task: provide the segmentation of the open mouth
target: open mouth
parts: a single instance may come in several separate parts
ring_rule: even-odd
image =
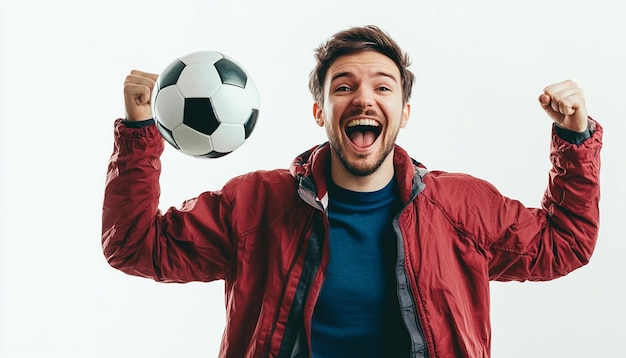
[[[366,148],[372,145],[376,140],[382,131],[382,127],[378,121],[371,119],[355,119],[348,122],[345,131],[347,136],[356,147],[362,148]]]

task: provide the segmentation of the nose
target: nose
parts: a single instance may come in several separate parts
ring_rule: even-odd
[[[367,89],[362,86],[361,86],[355,91],[354,96],[352,101],[353,105],[360,107],[368,107],[372,106],[374,102],[373,98],[373,94],[372,91]]]

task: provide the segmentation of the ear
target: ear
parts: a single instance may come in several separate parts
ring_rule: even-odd
[[[404,106],[401,117],[400,128],[404,128],[407,124],[410,116],[410,104],[407,102]]]
[[[318,126],[323,127],[324,125],[324,118],[322,106],[320,106],[316,101],[313,105],[313,115]]]

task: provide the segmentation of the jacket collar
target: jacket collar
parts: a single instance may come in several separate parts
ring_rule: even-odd
[[[295,158],[292,163],[290,169],[291,174],[299,180],[299,191],[302,198],[311,204],[316,203],[314,206],[320,206],[325,209],[328,203],[327,178],[330,166],[330,144],[327,142],[314,147],[304,152]],[[425,166],[410,157],[406,151],[396,144],[394,151],[394,163],[395,177],[398,182],[402,202],[406,203],[414,198],[425,186],[422,180],[427,171]]]

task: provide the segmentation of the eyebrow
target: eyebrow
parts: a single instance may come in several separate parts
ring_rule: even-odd
[[[397,83],[399,81],[390,73],[382,71],[379,71],[374,73],[371,77],[386,77],[391,79],[395,82]],[[354,73],[346,71],[345,72],[341,72],[334,75],[331,79],[331,83],[337,79],[339,78],[346,77],[351,78],[349,77],[354,77]]]

